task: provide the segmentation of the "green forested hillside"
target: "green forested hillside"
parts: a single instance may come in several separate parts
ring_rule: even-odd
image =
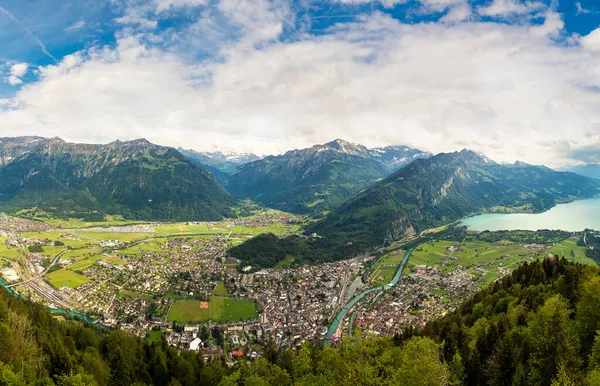
[[[225,181],[225,187],[232,194],[253,199],[269,207],[297,213],[316,213],[333,208],[344,200],[388,174],[385,167],[381,163],[358,154],[342,151],[327,145],[316,145],[308,149],[290,151],[280,156],[271,156],[241,166],[236,174]]]
[[[187,161],[183,155],[173,149],[154,145],[144,140],[125,142],[115,142],[105,145],[72,144],[56,139],[38,140],[0,169],[0,210],[9,212],[32,208],[57,216],[84,217],[92,216],[101,217],[105,214],[119,214],[131,219],[158,220],[216,220],[231,214],[234,201],[225,190],[221,188],[209,172]]]
[[[535,166],[519,163],[512,165],[498,165],[472,151],[464,150],[456,153],[440,154],[429,159],[417,160],[347,201],[321,221],[307,227],[307,233],[317,233],[324,237],[324,244],[329,250],[346,249],[353,251],[363,251],[406,236],[418,234],[424,230],[447,224],[473,213],[492,211],[543,211],[558,203],[580,198],[588,198],[600,195],[600,185],[598,181],[571,173],[557,172],[542,166]],[[353,248],[345,248],[350,242]]]
[[[186,351],[178,352],[163,341],[149,344],[123,331],[109,332],[85,326],[74,320],[57,320],[41,306],[15,297],[0,289],[0,385],[249,385],[408,385],[600,385],[600,269],[571,263],[562,258],[530,262],[464,302],[457,310],[418,329],[408,328],[401,337],[363,337],[357,332],[355,342],[345,341],[338,347],[321,348],[320,344],[306,344],[299,349],[277,348],[272,342],[265,345],[263,358],[250,362],[242,361],[230,368],[219,360],[205,364],[197,353]]]
[[[600,385],[600,272],[597,268],[570,263],[563,259],[547,259],[524,265],[508,276],[464,302],[456,311],[430,323],[416,335],[431,337],[441,344],[441,356],[448,361],[455,375],[463,384],[514,385]],[[409,339],[410,333],[399,340]]]

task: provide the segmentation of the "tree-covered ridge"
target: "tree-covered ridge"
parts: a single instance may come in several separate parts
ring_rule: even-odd
[[[293,259],[294,265],[298,265],[306,263],[322,263],[334,260],[331,255],[325,251],[320,249],[320,240],[316,239],[305,239],[294,235],[289,237],[281,238],[273,234],[261,234],[240,245],[231,248],[228,252],[229,255],[255,267],[262,268],[275,267],[279,263],[289,258]]]
[[[464,150],[456,153],[439,154],[429,159],[417,160],[347,201],[321,221],[307,227],[307,233],[317,233],[325,238],[330,248],[334,249],[352,243],[353,249],[363,251],[402,237],[447,224],[471,214],[489,211],[523,211],[536,212],[546,210],[558,203],[576,199],[593,197],[600,194],[600,185],[598,181],[571,173],[557,172],[547,168],[519,163],[512,165],[498,165],[472,151]]]
[[[600,379],[600,269],[568,262],[564,259],[552,258],[525,264],[515,271],[463,303],[456,311],[430,323],[415,334],[430,337],[441,344],[441,356],[449,363],[454,374],[463,384],[472,385],[486,384],[493,385],[551,385],[584,384],[597,385]],[[398,340],[408,339],[415,331],[410,331]]]
[[[186,158],[174,149],[154,145],[145,140],[138,140],[127,142],[115,142],[105,145],[74,144],[55,139],[37,141],[25,152],[15,158],[0,170],[0,210],[11,211],[33,207],[57,216],[83,217],[97,219],[106,214],[120,214],[126,218],[149,220],[217,220],[232,213],[233,200],[208,171],[190,163]]]
[[[186,351],[178,352],[163,341],[150,344],[123,331],[108,332],[87,326],[73,320],[57,320],[43,307],[0,291],[0,384],[11,385],[261,385],[505,385],[599,385],[600,378],[600,269],[568,262],[564,259],[551,258],[526,264],[464,302],[454,311],[420,329],[407,328],[402,336],[390,337],[361,336],[356,330],[354,342],[346,340],[337,347],[322,348],[319,344],[306,344],[297,349],[276,347],[271,340],[264,343],[263,358],[250,362],[242,360],[231,368],[220,359],[206,363],[198,353]]]
[[[221,362],[205,365],[202,356],[192,352],[179,352],[162,341],[150,345],[131,334],[121,330],[109,332],[72,319],[58,320],[43,306],[13,296],[1,288],[0,293],[0,384],[13,386],[28,385],[53,385],[76,386],[93,385],[163,385],[174,384],[178,385],[215,384],[226,371]]]

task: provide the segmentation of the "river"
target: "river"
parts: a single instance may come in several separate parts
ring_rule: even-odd
[[[470,217],[462,221],[462,224],[467,226],[469,230],[479,231],[516,230],[533,230],[546,229],[570,231],[582,231],[586,229],[600,230],[600,198],[589,199],[574,201],[570,203],[562,204],[557,205],[546,212],[531,214],[516,213],[512,214],[483,214]]]
[[[336,331],[340,323],[351,308],[366,295],[376,291],[387,291],[397,284],[400,279],[403,270],[414,248],[410,248],[405,254],[392,280],[384,286],[371,288],[363,291],[347,302],[345,306],[338,313],[329,328],[324,342],[324,346],[328,345],[330,339]]]

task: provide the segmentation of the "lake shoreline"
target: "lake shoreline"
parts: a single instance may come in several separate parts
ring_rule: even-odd
[[[542,212],[517,212],[507,213],[489,212],[479,213],[460,220],[460,224],[467,226],[468,230],[475,231],[526,230],[533,231],[544,229],[560,230],[574,232],[578,232],[587,229],[600,229],[600,197],[576,200],[558,204],[547,210]]]

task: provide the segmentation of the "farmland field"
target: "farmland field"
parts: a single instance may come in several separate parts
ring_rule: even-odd
[[[63,286],[74,288],[89,281],[88,278],[75,272],[63,268],[56,271],[50,273],[46,275],[47,278],[50,282],[55,288],[59,288]]]
[[[568,259],[580,263],[592,265],[597,265],[597,263],[592,259],[586,256],[585,253],[588,247],[582,246],[578,246],[575,239],[569,239],[555,245],[546,252],[559,256],[563,256]],[[571,255],[571,251],[573,252]]]
[[[413,252],[407,266],[413,273],[418,265],[422,265],[439,268],[444,272],[449,272],[461,267],[474,276],[482,280],[482,286],[491,282],[502,276],[500,268],[513,270],[526,261],[546,257],[549,253],[581,263],[597,265],[594,261],[585,255],[586,247],[576,246],[576,239],[568,239],[544,250],[526,247],[521,244],[505,240],[492,243],[480,241],[459,242],[455,241],[429,241],[418,246]],[[452,252],[448,249],[453,245],[459,249]]]
[[[97,256],[92,256],[85,258],[82,259],[76,262],[69,265],[68,264],[68,268],[74,271],[80,271],[84,270],[93,265],[103,257],[101,256],[95,255]]]

